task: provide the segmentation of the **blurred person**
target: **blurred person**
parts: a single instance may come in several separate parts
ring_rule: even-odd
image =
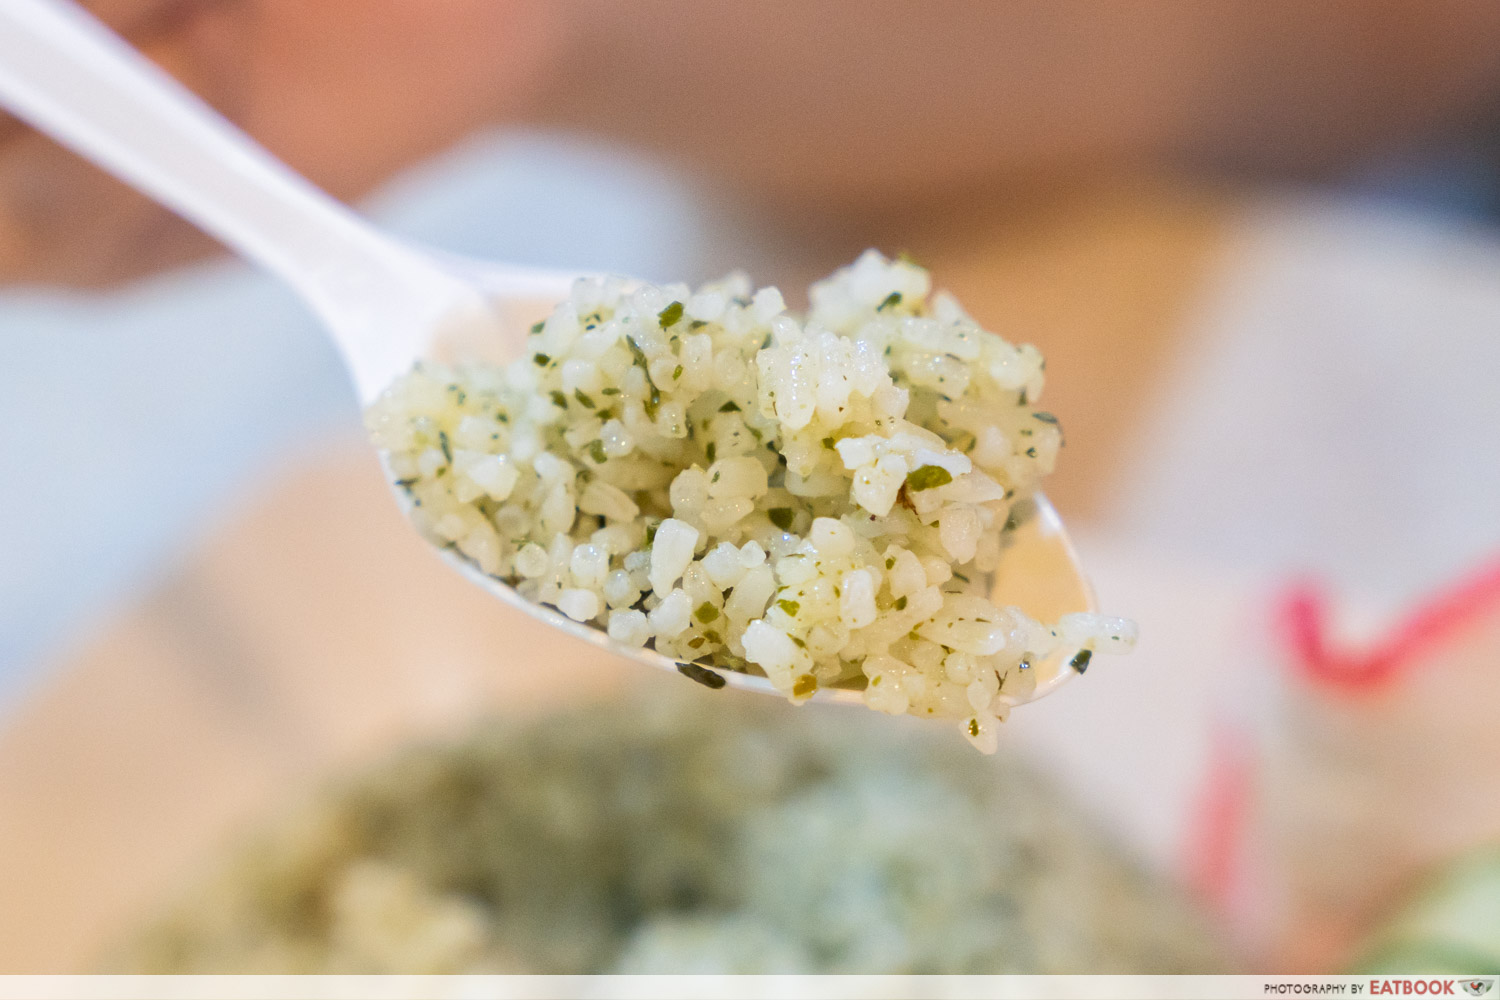
[[[944,3],[935,9],[901,0],[857,4],[784,0],[706,6],[689,0],[335,0],[314,5],[243,0],[96,0],[89,8],[296,169],[339,198],[353,198],[481,125],[517,122],[599,134],[708,171],[781,222],[811,218],[807,235],[855,228],[867,240],[872,219],[889,219],[894,233],[944,207],[968,202],[1024,204],[1045,191],[1171,159],[1235,169],[1326,170],[1370,150],[1464,122],[1500,88],[1500,11],[1476,0],[1296,3],[1157,0],[1103,6],[1083,0]],[[204,239],[161,209],[11,121],[0,146],[0,279],[101,285],[203,253]]]
[[[1284,599],[1300,630],[1272,634],[1272,596],[1302,570],[1319,571],[1372,621],[1394,621],[1500,546],[1500,452],[1489,375],[1500,361],[1500,249],[1488,233],[1331,200],[1268,198],[1249,185],[1208,187],[1160,178],[1191,166],[1246,175],[1319,176],[1367,154],[1459,126],[1494,103],[1500,84],[1500,14],[1489,4],[1322,4],[747,4],[713,9],[687,3],[128,3],[98,11],[290,163],[341,197],[359,197],[387,176],[483,124],[516,121],[587,131],[647,148],[719,180],[760,222],[746,243],[717,253],[752,265],[758,279],[795,283],[876,240],[909,249],[980,318],[1010,337],[1036,341],[1052,361],[1048,402],[1069,429],[1070,446],[1050,493],[1082,535],[1091,568],[1147,630],[1137,661],[1095,675],[1011,726],[1164,864],[1180,851],[1182,830],[1200,819],[1199,876],[1264,954],[1309,970],[1342,962],[1393,894],[1446,855],[1500,836],[1485,789],[1500,772],[1494,748],[1474,740],[1495,673],[1452,666],[1500,659],[1482,599],[1438,637],[1395,658],[1430,666],[1383,671],[1380,690],[1320,711],[1308,688],[1330,640],[1299,590]],[[105,285],[204,253],[207,244],[167,216],[23,129],[11,127],[0,152],[0,267],[10,280]],[[1224,749],[1216,702],[1240,695],[1225,676],[1264,673],[1274,663],[1302,664],[1281,689],[1293,708],[1239,724],[1251,749]],[[1381,804],[1446,816],[1443,833],[1379,820]],[[1334,744],[1316,744],[1332,717],[1349,719]],[[1219,768],[1200,803],[1203,759]],[[1328,866],[1355,846],[1364,864]],[[1406,733],[1382,754],[1381,734]]]

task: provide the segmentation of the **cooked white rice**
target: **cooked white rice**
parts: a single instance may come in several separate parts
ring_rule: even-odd
[[[368,425],[427,537],[456,550],[486,573],[631,647],[652,646],[707,684],[723,683],[712,669],[760,673],[795,703],[828,686],[863,690],[868,706],[881,712],[958,719],[971,743],[992,752],[997,722],[1033,685],[1028,666],[1059,647],[1118,652],[1134,644],[1133,624],[1092,614],[1070,614],[1049,627],[988,599],[988,576],[999,564],[1015,512],[1052,468],[1063,439],[1054,417],[1034,408],[1044,381],[1041,355],[979,328],[949,295],[932,292],[924,269],[870,252],[811,289],[808,315],[792,315],[775,287],[755,291],[739,275],[705,287],[633,285],[621,279],[584,279],[531,336],[524,356],[505,367],[420,365],[369,408]]]

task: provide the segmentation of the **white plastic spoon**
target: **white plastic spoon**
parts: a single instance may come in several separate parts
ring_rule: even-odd
[[[0,0],[0,105],[184,217],[293,287],[323,322],[350,371],[363,406],[421,359],[475,358],[503,362],[521,353],[529,326],[565,297],[576,275],[464,260],[411,248],[379,232],[296,174],[80,8],[58,0]],[[1059,519],[1045,498],[1037,496],[1033,515],[1016,530],[991,593],[998,604],[1017,606],[1041,621],[1093,608],[1093,597]],[[677,662],[650,650],[626,647],[548,607],[529,601],[450,550],[434,549],[454,567],[498,598],[613,654],[674,671]],[[1070,649],[1034,665],[1036,683],[1029,697],[1010,697],[1011,704],[1045,695],[1073,675]],[[764,693],[777,693],[763,677],[728,673],[731,685]],[[854,691],[827,691],[819,696],[840,700],[858,699]]]

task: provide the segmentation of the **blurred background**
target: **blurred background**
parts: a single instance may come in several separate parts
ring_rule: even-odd
[[[1349,968],[1451,866],[1500,840],[1500,319],[1500,8],[1480,0],[1348,2],[765,2],[708,5],[680,0],[328,0],[94,0],[91,10],[299,171],[398,235],[446,250],[523,264],[696,282],[738,267],[789,296],[870,246],[909,253],[991,330],[1041,348],[1068,444],[1048,492],[1073,530],[1107,611],[1140,620],[1141,648],[1011,720],[1005,753],[1033,763],[1144,864],[1213,913],[1239,963],[1285,972]],[[292,294],[158,208],[8,117],[0,126],[0,964],[7,971],[78,970],[235,830],[325,774],[410,738],[635,682],[630,671],[554,639],[449,579],[388,503],[338,358]],[[1476,961],[1500,961],[1500,899],[1476,931],[1448,948]]]

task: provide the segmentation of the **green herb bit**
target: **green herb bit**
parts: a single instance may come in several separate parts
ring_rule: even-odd
[[[1058,421],[1054,415],[1049,412],[1035,412],[1031,415],[1037,420],[1046,423],[1057,425]]]
[[[684,313],[684,305],[679,301],[674,301],[658,313],[658,319],[661,327],[665,330],[680,321]]]
[[[953,480],[952,474],[944,467],[936,465],[928,465],[917,468],[906,476],[906,485],[910,492],[918,492],[950,484]]]
[[[588,446],[588,452],[591,458],[598,464],[603,464],[609,459],[601,439],[594,439]]]
[[[602,395],[611,396],[618,395],[621,390],[615,387],[607,387],[601,390]]]
[[[1032,458],[1036,458],[1038,453],[1035,447],[1028,447],[1026,451],[1026,455]]]
[[[680,380],[685,370],[683,365],[679,364],[675,366],[672,375],[672,379],[675,381]]]
[[[720,613],[719,609],[710,602],[705,601],[694,611],[694,616],[701,624],[707,624],[718,618]]]
[[[534,363],[539,366],[547,366],[552,360],[550,356],[544,353],[539,352],[533,355],[533,359]]]
[[[530,327],[530,331],[533,335],[541,333],[545,326],[545,321],[540,321],[535,323]]]
[[[584,406],[589,409],[594,409],[595,405],[594,401],[580,389],[575,389],[574,397]]]
[[[977,718],[971,718],[967,724],[967,730],[969,735],[974,738],[978,738],[980,734],[980,727]]]
[[[565,395],[559,390],[551,390],[550,397],[554,404],[561,408],[566,409],[568,404]]]
[[[888,557],[885,561],[885,566],[888,570],[895,566],[896,560],[894,557]]]
[[[632,336],[627,335],[626,340],[628,346],[632,354],[634,363],[647,370],[647,376],[649,381],[649,365],[648,360],[642,349],[636,342]]]
[[[704,636],[697,636],[687,641],[687,646],[692,649],[697,649],[704,645],[707,640]]]
[[[794,511],[788,507],[778,507],[768,509],[767,515],[774,526],[784,531],[790,531],[794,518]]]
[[[908,598],[905,596],[900,596],[894,603],[894,610],[901,611],[906,609],[908,602]]]
[[[708,462],[712,463],[715,461],[716,453],[716,443],[711,441],[707,445],[705,451]]]
[[[798,698],[810,696],[818,689],[818,682],[813,675],[804,673],[796,678],[793,687],[793,696]]]
[[[439,444],[446,461],[451,464],[452,460],[452,452],[448,436],[446,431],[439,431]]]
[[[970,579],[966,576],[962,574],[955,571],[952,575],[955,578],[961,581],[966,584],[970,583]]]
[[[694,319],[690,323],[690,329],[695,330],[699,329],[707,325],[707,321],[699,320]]]
[[[413,477],[411,478],[400,479],[396,481],[395,485],[405,488],[409,488],[414,485],[419,481],[419,477]]]
[[[660,403],[660,391],[653,385],[648,399],[643,403],[643,407],[648,418],[654,421],[656,419]]]
[[[798,637],[794,636],[789,636],[792,642],[799,648],[806,648],[806,644],[805,641]]]
[[[722,689],[726,683],[725,678],[713,671],[694,663],[678,663],[677,670],[689,679],[712,689]]]
[[[1018,405],[1025,406],[1028,404],[1029,400],[1027,391],[1023,388],[1020,392],[1018,398]]]
[[[1085,673],[1091,660],[1093,649],[1086,648],[1079,651],[1070,661],[1070,666],[1080,674]]]
[[[651,524],[647,526],[645,538],[648,546],[654,544],[654,540],[659,526],[658,524]]]
[[[800,605],[798,601],[787,599],[777,600],[777,606],[785,613],[789,616],[794,617],[797,615],[800,609]]]
[[[825,449],[834,450],[836,441],[834,437],[830,436],[822,439],[822,445]]]
[[[889,307],[893,307],[900,304],[903,298],[902,294],[898,291],[889,294],[877,307],[877,311],[882,311]]]
[[[738,404],[733,401],[728,401],[719,408],[719,413],[738,412],[742,409]]]

